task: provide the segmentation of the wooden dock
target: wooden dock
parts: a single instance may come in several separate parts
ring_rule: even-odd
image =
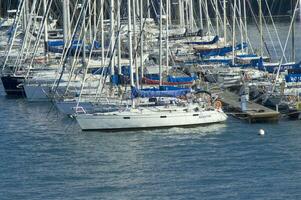
[[[227,91],[223,91],[220,95],[220,100],[223,104],[224,110],[228,112],[234,116],[235,117],[246,120],[250,123],[259,122],[277,122],[279,119],[280,113],[274,110],[268,108],[256,103],[252,102],[248,102],[247,105],[247,110],[242,112],[240,98],[237,94]]]

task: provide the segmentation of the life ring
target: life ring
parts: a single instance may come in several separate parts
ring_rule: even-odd
[[[251,78],[247,72],[245,75],[245,80],[247,81],[251,80]]]
[[[222,107],[222,102],[220,101],[216,101],[214,104],[215,108],[218,110],[220,110]]]
[[[294,96],[288,96],[288,101],[290,102],[294,102],[298,99]]]

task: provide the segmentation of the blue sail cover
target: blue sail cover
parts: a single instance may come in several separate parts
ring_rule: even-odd
[[[155,80],[159,81],[160,79],[160,78],[159,74],[146,74],[143,76],[149,79],[154,80]]]
[[[274,73],[278,71],[279,65],[265,66],[264,65],[263,60],[264,59],[260,58],[258,64],[258,68],[259,70],[266,71],[270,73]],[[280,66],[280,72],[284,72],[286,70],[297,69],[301,69],[301,62],[297,63],[285,63]]]
[[[167,78],[167,82],[174,83],[184,83],[192,82],[197,79],[195,78],[197,77],[193,77],[187,76],[184,77],[180,76],[182,77],[168,75]],[[160,80],[160,76],[157,74],[145,74],[144,76],[149,79],[158,81]]]
[[[214,44],[218,42],[219,38],[220,37],[216,36],[212,39],[214,40],[209,41],[195,42],[186,42],[183,44],[194,45],[209,45]]]
[[[48,41],[47,46],[49,51],[51,52],[58,53],[63,53],[64,44],[65,44],[63,40],[56,40],[52,41]],[[70,48],[72,53],[75,53],[75,50],[81,48],[83,44],[82,40],[73,40]],[[100,46],[99,42],[95,41],[94,44],[94,48],[99,50]],[[92,45],[86,45],[86,49],[90,50],[92,47]]]
[[[185,83],[192,82],[197,79],[195,78],[197,77],[182,77],[168,76],[167,80],[168,82],[177,83]]]
[[[301,82],[301,74],[289,74],[285,76],[285,78],[286,82],[291,83]]]
[[[227,46],[229,47],[225,47],[213,49],[195,50],[197,51],[197,55],[202,56],[200,57],[213,56],[224,56],[229,53],[232,52],[232,46]],[[243,44],[239,44],[233,49],[236,51],[238,51],[244,49],[248,47],[248,44],[246,43],[241,43]]]
[[[232,61],[232,59],[230,58],[225,58],[227,57],[223,58],[219,58],[209,57],[211,58],[201,60],[201,61],[198,62],[201,63],[219,63],[229,65]]]
[[[132,98],[136,98],[138,97],[143,98],[162,97],[177,97],[185,95],[191,92],[191,89],[187,88],[182,88],[167,86],[162,86],[159,88],[155,88],[139,89],[135,88],[137,87],[132,87],[131,91],[132,97]]]

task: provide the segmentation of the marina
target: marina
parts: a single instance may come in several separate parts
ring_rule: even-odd
[[[0,102],[0,127],[1,131],[0,164],[1,192],[5,199],[198,199],[201,194],[207,199],[300,199],[301,179],[300,175],[301,77],[301,11],[301,1],[291,0],[285,2],[262,0],[100,0],[13,0],[9,2],[0,1],[0,61],[1,65]]]

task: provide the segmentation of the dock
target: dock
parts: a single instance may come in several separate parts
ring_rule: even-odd
[[[250,123],[261,122],[275,122],[279,121],[280,113],[276,111],[256,103],[252,102],[251,101],[247,103],[247,107],[246,111],[242,111],[241,107],[240,96],[232,92],[225,90],[227,91],[223,91],[220,95],[220,100],[223,104],[223,107],[225,111],[230,112],[227,114],[230,114],[237,118],[241,119],[246,120]]]

